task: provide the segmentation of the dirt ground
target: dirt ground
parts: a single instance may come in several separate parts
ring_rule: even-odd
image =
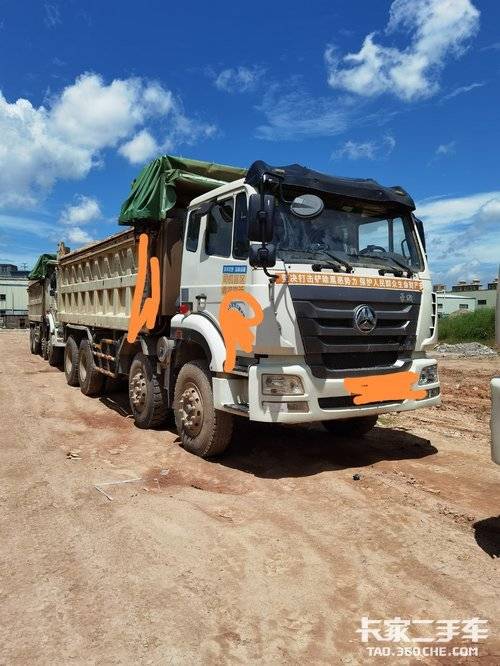
[[[232,451],[222,460],[208,463],[182,451],[172,430],[142,431],[134,427],[123,393],[92,399],[67,386],[63,373],[28,351],[28,332],[2,331],[0,335],[1,474],[0,485],[0,664],[257,664],[416,663],[417,657],[370,658],[366,648],[396,644],[360,640],[360,619],[463,620],[478,617],[489,621],[489,638],[479,643],[479,658],[425,657],[425,664],[500,663],[499,609],[500,603],[500,470],[489,458],[489,379],[500,372],[500,359],[440,360],[443,407],[381,418],[382,424],[363,440],[337,439],[318,428],[265,427],[245,422],[238,432]],[[99,485],[127,478],[140,480],[126,484]],[[439,645],[472,645],[456,639]]]

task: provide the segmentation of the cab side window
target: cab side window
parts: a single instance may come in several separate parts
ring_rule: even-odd
[[[249,248],[248,229],[247,206],[247,198],[245,192],[241,192],[236,195],[236,200],[234,222],[233,251],[233,257],[239,259],[244,259],[248,258]]]
[[[201,217],[200,212],[195,210],[190,213],[186,237],[186,249],[191,252],[196,252],[198,245],[198,240],[199,236],[200,226]]]
[[[217,203],[212,206],[207,219],[207,227],[205,245],[205,250],[207,255],[214,255],[224,257],[229,257],[231,253],[231,246],[233,221],[234,203],[233,197]]]

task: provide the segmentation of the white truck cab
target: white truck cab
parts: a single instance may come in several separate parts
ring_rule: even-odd
[[[171,324],[174,336],[188,336],[193,331],[204,339],[209,349],[215,405],[218,410],[247,415],[251,420],[286,423],[323,422],[328,428],[347,424],[346,419],[368,417],[363,423],[374,423],[379,413],[404,411],[439,404],[440,396],[436,362],[426,356],[425,350],[436,342],[436,300],[433,294],[425,250],[410,206],[397,208],[358,200],[340,205],[331,192],[315,189],[301,210],[301,200],[309,191],[306,185],[295,198],[281,187],[274,187],[269,238],[272,242],[273,266],[252,263],[251,252],[262,245],[252,233],[251,211],[259,204],[261,192],[246,179],[240,179],[194,199],[188,209],[181,272],[181,305],[185,306],[184,312],[173,317]],[[226,350],[220,318],[221,301],[229,289],[235,293],[231,306],[248,318],[253,314],[247,302],[236,295],[241,290],[253,296],[262,308],[263,320],[255,329],[252,351],[238,350],[234,372],[224,373]],[[383,376],[390,382],[393,374],[405,371],[415,373],[417,388],[424,387],[425,394],[417,398],[396,399],[357,405],[345,387],[345,378]],[[302,188],[294,184],[294,194]]]

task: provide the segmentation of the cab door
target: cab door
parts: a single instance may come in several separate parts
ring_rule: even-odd
[[[241,233],[235,236],[235,230],[241,231],[241,227],[246,223],[246,215],[247,205],[246,194],[244,191],[219,198],[207,215],[204,241],[200,256],[202,273],[207,278],[205,282],[206,304],[206,311],[218,321],[220,305],[225,294],[230,291],[246,289],[248,277],[248,246],[245,251]]]
[[[213,202],[208,212],[203,214],[195,209],[190,212],[187,225],[182,273],[181,301],[192,303],[192,313],[202,312],[218,324],[220,304],[225,293],[231,290],[246,288],[248,279],[248,261],[247,198],[245,190],[227,195],[223,195]]]

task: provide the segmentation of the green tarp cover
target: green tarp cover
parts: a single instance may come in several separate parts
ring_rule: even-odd
[[[53,265],[51,262],[54,262],[57,258],[55,254],[42,254],[38,259],[34,267],[29,274],[28,277],[29,280],[37,280],[42,279],[46,277],[50,271]]]
[[[242,178],[246,175],[246,169],[167,155],[157,158],[144,167],[140,174],[133,182],[130,194],[122,206],[119,218],[119,225],[130,225],[137,221],[156,221],[165,219],[168,211],[177,205],[185,206],[194,198],[226,183]]]

